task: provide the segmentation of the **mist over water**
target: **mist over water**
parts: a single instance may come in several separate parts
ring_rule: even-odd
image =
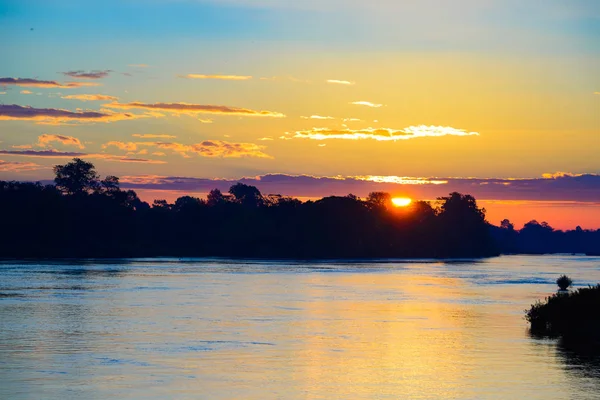
[[[532,303],[556,291],[555,279],[562,274],[570,275],[577,287],[600,282],[600,257],[559,256],[506,256],[479,261],[441,261],[270,262],[214,259],[150,259],[55,262],[0,262],[0,399],[105,399],[110,398],[169,399],[273,399],[370,399],[377,398],[440,399],[600,399],[600,366],[596,358],[570,351],[553,341],[532,338],[522,312]]]

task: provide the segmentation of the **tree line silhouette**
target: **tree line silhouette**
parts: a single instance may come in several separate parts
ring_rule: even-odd
[[[433,202],[416,201],[408,207],[394,208],[389,193],[375,192],[363,200],[353,195],[325,197],[316,201],[302,202],[294,198],[278,195],[263,195],[256,187],[237,182],[226,194],[214,188],[205,199],[188,196],[179,197],[174,203],[156,199],[151,205],[139,199],[134,190],[121,190],[118,177],[110,176],[100,179],[93,164],[76,158],[72,162],[54,167],[55,185],[25,182],[0,182],[0,215],[3,227],[0,231],[0,257],[90,257],[207,256],[273,258],[409,258],[483,257],[512,252],[543,252],[550,244],[585,251],[600,242],[600,231],[555,231],[546,224],[532,221],[518,232],[507,220],[498,228],[485,221],[485,210],[478,207],[474,197],[454,192]]]

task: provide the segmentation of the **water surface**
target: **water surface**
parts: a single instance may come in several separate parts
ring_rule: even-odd
[[[580,286],[600,282],[600,258],[577,256],[506,256],[483,261],[285,262],[191,259],[151,259],[56,262],[0,262],[0,399],[241,399],[441,399],[600,399],[600,367],[597,360],[564,349],[553,341],[530,338],[523,312],[532,302],[556,291],[555,279],[565,272]]]

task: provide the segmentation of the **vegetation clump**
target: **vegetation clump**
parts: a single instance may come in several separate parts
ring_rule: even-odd
[[[539,301],[532,305],[530,309],[526,311],[526,319],[531,325],[531,332],[539,336],[558,337],[565,339],[582,339],[598,341],[600,337],[600,283],[599,285],[582,288],[567,294],[554,294],[543,301]]]
[[[572,281],[568,276],[564,275],[561,275],[556,281],[556,283],[561,291],[565,291],[572,285]]]

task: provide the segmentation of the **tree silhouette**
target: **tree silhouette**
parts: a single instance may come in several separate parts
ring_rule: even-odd
[[[494,245],[489,234],[489,228],[485,218],[485,209],[480,209],[477,205],[475,198],[470,195],[464,195],[453,191],[449,196],[438,198],[440,236],[437,238],[444,243],[441,247],[442,255],[447,256],[457,257],[461,254],[469,254],[478,255],[493,252]]]
[[[207,196],[207,204],[212,207],[218,205],[226,203],[228,201],[228,197],[222,194],[222,192],[218,189],[212,189]]]
[[[591,254],[600,253],[600,231],[577,229],[565,232],[553,230],[547,223],[529,222],[519,231],[506,219],[498,228],[485,221],[485,210],[480,209],[472,196],[458,193],[439,198],[434,205],[425,201],[416,201],[404,208],[387,207],[391,196],[384,192],[373,192],[364,201],[354,195],[325,197],[319,200],[302,202],[298,199],[275,194],[262,196],[258,188],[240,183],[233,185],[227,195],[214,188],[205,200],[184,195],[171,204],[165,200],[157,200],[151,205],[139,199],[134,190],[121,190],[117,176],[109,176],[100,181],[92,164],[75,159],[67,164],[55,166],[56,186],[22,182],[0,182],[0,220],[4,226],[0,233],[0,257],[128,257],[161,256],[205,256],[283,258],[315,258],[482,257],[506,253],[583,252]]]
[[[106,176],[106,178],[100,181],[100,186],[101,188],[105,193],[112,194],[119,192],[120,188],[119,178],[115,176]]]
[[[383,210],[390,207],[392,198],[390,194],[385,192],[372,192],[368,194],[366,201],[371,207]]]
[[[53,169],[56,176],[54,180],[57,188],[63,192],[70,195],[89,193],[95,190],[99,187],[99,176],[96,172],[93,164],[82,160],[78,158],[74,158],[73,161],[63,165],[56,165]]]
[[[510,222],[511,221],[507,219],[503,219],[500,224],[500,226],[501,228],[511,232],[514,231],[514,224]]]
[[[241,183],[237,183],[229,188],[229,193],[234,196],[236,202],[237,202],[245,207],[258,207],[263,204],[263,199],[261,194],[259,190],[254,186],[248,185]]]

